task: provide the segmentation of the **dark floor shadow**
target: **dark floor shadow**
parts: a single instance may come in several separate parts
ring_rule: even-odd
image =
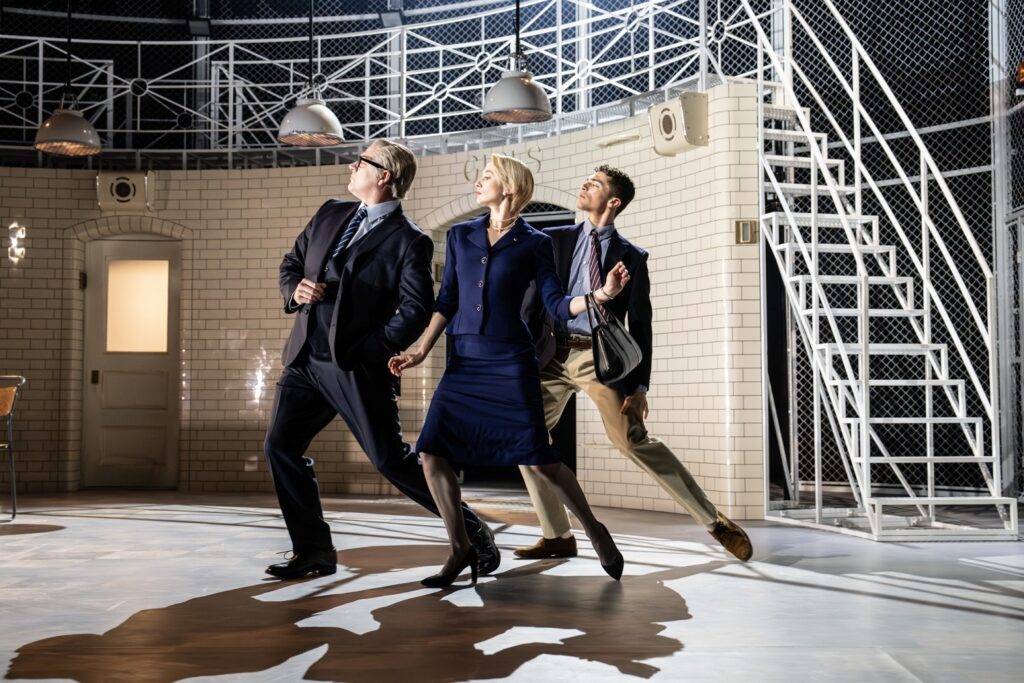
[[[8,523],[0,525],[0,536],[8,536],[45,533],[63,530],[65,527],[57,525],[41,524]]]
[[[353,575],[322,584],[312,595],[289,601],[263,601],[256,598],[282,587],[279,582],[269,582],[196,598],[163,608],[140,611],[106,633],[64,635],[33,642],[18,648],[7,672],[7,678],[65,678],[89,683],[168,682],[190,677],[261,672],[326,644],[327,651],[306,673],[306,679],[355,683],[393,681],[424,683],[505,677],[541,654],[566,655],[608,664],[627,674],[649,678],[659,670],[642,660],[673,655],[684,647],[678,640],[660,635],[666,622],[691,618],[684,599],[664,582],[719,568],[723,561],[626,577],[620,584],[604,576],[570,577],[544,575],[556,562],[540,562],[517,567],[471,589],[478,594],[483,607],[457,606],[444,599],[452,590],[421,594],[372,611],[379,628],[364,635],[333,627],[299,627],[301,621],[360,600],[400,595],[423,590],[418,582],[332,595],[326,593],[355,579],[402,568],[435,566],[444,552],[436,545],[375,547],[341,552],[340,561]],[[488,655],[475,646],[517,626],[582,630],[558,643],[516,645]]]

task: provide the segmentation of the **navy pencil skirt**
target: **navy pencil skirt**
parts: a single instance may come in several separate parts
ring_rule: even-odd
[[[426,453],[446,458],[457,464],[496,466],[509,466],[556,463],[561,459],[550,443],[545,425],[538,366],[531,344],[484,336],[458,335],[452,338],[453,346],[448,365],[435,391],[416,449],[417,453]]]

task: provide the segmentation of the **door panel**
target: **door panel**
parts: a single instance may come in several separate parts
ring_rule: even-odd
[[[87,274],[84,365],[82,484],[88,487],[174,488],[177,484],[179,400],[177,377],[180,373],[179,333],[181,242],[119,239],[90,242],[86,251]]]
[[[121,426],[108,424],[101,430],[100,467],[124,468],[141,471],[150,471],[155,475],[162,469],[167,458],[167,429],[163,427],[138,427],[126,425]]]
[[[145,372],[135,371],[108,370],[104,375],[105,387],[101,395],[104,409],[168,410],[168,386],[169,380],[168,373],[164,371]]]

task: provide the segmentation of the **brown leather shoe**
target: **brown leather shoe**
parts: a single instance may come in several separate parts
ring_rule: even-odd
[[[715,526],[709,532],[726,550],[742,561],[748,561],[752,555],[752,544],[746,532],[739,526],[720,512],[718,512]]]
[[[514,550],[515,556],[521,559],[569,558],[577,556],[577,548],[574,536],[567,538],[556,538],[552,539],[542,538],[536,543],[530,547],[518,548]]]

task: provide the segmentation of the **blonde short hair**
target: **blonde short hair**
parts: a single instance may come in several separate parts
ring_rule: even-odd
[[[386,168],[391,174],[393,196],[397,199],[404,199],[415,177],[416,171],[416,159],[412,151],[404,146],[386,139],[378,139],[374,143],[378,150],[376,161]],[[378,176],[384,171],[377,169]]]
[[[490,160],[496,172],[496,177],[506,191],[511,193],[510,201],[511,215],[518,215],[526,206],[532,198],[534,190],[534,180],[531,172],[527,166],[513,157],[496,154],[492,154]]]

